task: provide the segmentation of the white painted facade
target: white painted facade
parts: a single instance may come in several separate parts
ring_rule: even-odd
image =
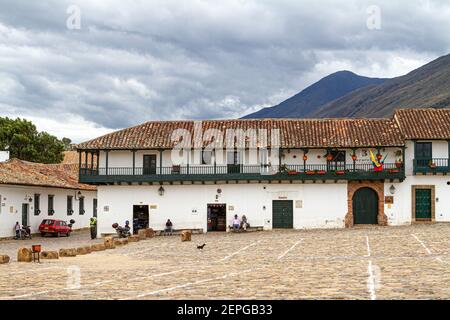
[[[0,185],[0,238],[12,237],[14,235],[13,228],[16,222],[22,223],[22,204],[28,204],[28,220],[32,233],[37,233],[39,225],[46,218],[68,221],[72,219],[76,221],[72,229],[81,229],[89,226],[89,220],[93,215],[94,210],[93,205],[94,201],[97,197],[97,191],[81,191],[82,197],[84,197],[84,202],[85,214],[79,215],[79,202],[77,194],[78,190],[24,186],[12,185]],[[73,215],[67,216],[67,196],[73,196]],[[34,194],[40,194],[40,215],[35,215]],[[53,207],[55,212],[52,216],[48,214],[48,195],[53,195],[54,203]]]
[[[113,231],[111,225],[116,222],[123,225],[126,220],[132,221],[133,215],[133,205],[149,205],[149,226],[157,230],[163,230],[167,219],[171,219],[175,229],[200,229],[207,230],[207,204],[226,204],[227,212],[227,224],[230,225],[235,213],[240,217],[245,213],[251,226],[260,226],[267,230],[272,228],[272,200],[292,200],[294,204],[294,228],[337,228],[344,227],[344,219],[347,212],[347,184],[343,182],[334,184],[310,183],[306,184],[296,183],[268,184],[258,183],[218,184],[164,185],[165,192],[162,196],[158,194],[159,185],[149,186],[99,186],[98,190],[99,206],[98,225],[99,233],[109,233]],[[216,191],[221,188],[220,194]],[[327,194],[324,202],[324,194]]]
[[[272,229],[272,200],[293,200],[294,229],[313,228],[345,228],[344,218],[348,212],[348,183],[344,180],[320,182],[282,181],[282,183],[235,182],[205,183],[164,184],[164,195],[158,195],[159,184],[106,185],[98,187],[98,223],[99,235],[113,232],[111,225],[116,222],[123,225],[126,220],[133,221],[133,205],[149,205],[149,227],[159,230],[163,229],[167,219],[171,219],[175,229],[200,229],[207,230],[207,204],[226,204],[227,214],[227,225],[231,224],[232,218],[236,213],[240,218],[244,213],[252,226],[260,226],[267,230]],[[403,225],[412,223],[412,185],[434,185],[436,193],[435,205],[436,211],[435,222],[450,222],[450,175],[413,175],[414,143],[407,140],[405,155],[406,179],[402,182],[384,182],[384,196],[394,196],[394,204],[384,204],[384,209],[389,225]],[[109,167],[131,167],[133,162],[132,151],[110,151],[108,157]],[[303,150],[284,150],[281,163],[303,164]],[[448,141],[433,141],[433,158],[449,158]],[[326,149],[314,150],[308,151],[308,164],[326,164]],[[386,162],[393,163],[402,159],[401,148],[380,149],[383,156],[387,155]],[[156,154],[157,166],[160,166],[159,151],[137,151],[135,158],[135,167],[142,167],[143,155]],[[357,163],[370,163],[369,148],[356,150]],[[171,151],[164,151],[162,165],[168,167],[172,165]],[[352,163],[353,150],[345,148],[347,164]],[[100,152],[100,167],[105,167],[105,152]],[[394,193],[390,190],[392,186],[396,187]]]

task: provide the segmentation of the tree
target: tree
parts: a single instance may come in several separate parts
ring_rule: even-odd
[[[68,137],[63,137],[62,140],[61,140],[64,145],[64,150],[67,151],[71,151],[72,149],[71,143],[72,143],[71,139],[67,138]]]
[[[38,132],[35,126],[32,122],[20,118],[14,119],[0,117],[0,150],[8,150],[10,153],[10,157],[28,161],[46,163],[60,163],[63,159],[64,143],[53,136],[45,132]]]

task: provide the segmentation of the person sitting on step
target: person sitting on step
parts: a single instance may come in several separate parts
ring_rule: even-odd
[[[241,221],[239,220],[238,215],[235,215],[233,220],[232,225],[233,231],[237,231],[239,230],[241,225]]]

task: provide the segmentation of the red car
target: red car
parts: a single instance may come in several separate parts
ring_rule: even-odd
[[[72,230],[70,226],[64,221],[60,220],[48,219],[44,219],[46,220],[43,220],[39,227],[39,231],[40,231],[42,237],[43,237],[47,234],[51,234],[56,236],[57,238],[61,235],[65,235],[69,237]]]

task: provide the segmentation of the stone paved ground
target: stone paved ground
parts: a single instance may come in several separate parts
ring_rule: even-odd
[[[345,230],[278,231],[239,234],[213,233],[205,235],[194,235],[192,242],[181,242],[178,236],[153,238],[112,250],[37,264],[13,262],[7,265],[0,265],[0,299],[450,299],[450,223],[401,227],[368,227]],[[86,233],[79,233],[68,239],[46,239],[42,242],[45,248],[72,247],[90,242]],[[18,243],[12,241],[0,242],[0,253],[15,254]],[[80,288],[74,288],[70,281],[77,278],[78,270],[80,277]],[[204,252],[196,249],[196,244],[207,243]]]

